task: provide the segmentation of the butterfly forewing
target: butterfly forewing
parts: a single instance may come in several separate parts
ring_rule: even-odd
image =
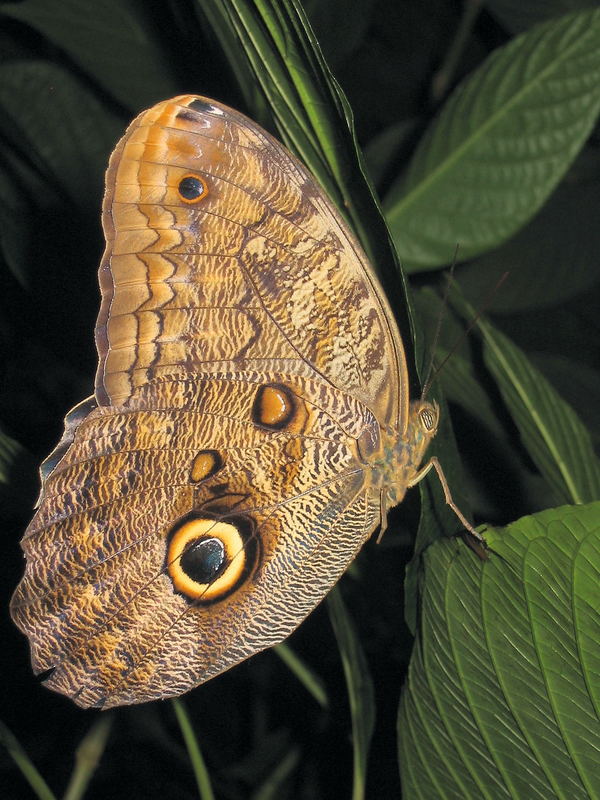
[[[367,403],[381,422],[403,429],[407,417],[406,372],[401,341],[386,302],[359,245],[309,173],[269,135],[241,114],[211,101],[187,96],[163,103],[137,117],[110,159],[103,219],[108,244],[101,268],[102,306],[96,332],[100,355],[96,389],[101,402],[122,403],[136,386],[179,367],[193,371],[285,366],[296,373],[319,376]],[[186,177],[198,176],[206,190],[199,199],[181,199],[178,186]]]

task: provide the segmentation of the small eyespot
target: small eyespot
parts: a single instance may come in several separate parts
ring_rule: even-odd
[[[208,195],[208,189],[206,184],[199,176],[189,174],[183,177],[178,185],[178,191],[180,199],[187,204],[195,204]]]
[[[206,449],[198,452],[194,458],[190,474],[190,480],[194,483],[199,483],[216,474],[219,470],[223,468],[224,464],[223,460],[218,451],[211,449]]]

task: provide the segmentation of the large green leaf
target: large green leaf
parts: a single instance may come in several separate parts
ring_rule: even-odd
[[[598,587],[600,583],[600,502],[586,506],[565,506],[525,517],[503,529],[487,529],[486,537],[491,549],[489,562],[481,563],[457,542],[437,542],[423,555],[422,608],[420,628],[398,717],[399,754],[405,797],[431,798],[594,798],[600,796],[600,773],[597,768],[600,745],[600,615],[598,609]]]
[[[526,223],[548,197],[586,140],[596,120],[600,106],[600,9],[575,13],[538,26],[496,51],[451,97],[421,142],[404,176],[391,188],[384,204],[390,228],[403,262],[412,270],[424,270],[447,262],[457,242],[461,244],[461,258],[468,258],[499,245]]]
[[[95,0],[93,4],[72,0],[63,0],[59,3],[48,3],[43,0],[29,0],[25,2],[3,4],[0,13],[29,25],[63,51],[90,77],[96,81],[125,107],[137,111],[136,104],[144,106],[175,93],[177,87],[166,52],[157,46],[150,27],[133,3],[110,0]]]
[[[0,65],[0,135],[10,146],[6,159],[0,167],[0,210],[1,248],[7,263],[22,285],[29,288],[36,278],[36,271],[42,267],[29,248],[43,229],[40,219],[40,210],[49,208],[58,203],[66,203],[77,210],[95,201],[99,214],[102,189],[101,174],[111,149],[122,129],[122,123],[108,111],[105,104],[91,93],[82,81],[63,67],[46,61],[32,60]],[[47,252],[43,270],[47,271],[50,258]]]
[[[542,374],[532,364],[523,352],[505,336],[487,322],[480,321],[479,327],[483,335],[485,363],[494,376],[509,411],[518,428],[527,451],[551,487],[558,502],[589,503],[600,496],[600,463],[594,452],[589,433],[572,408],[560,396]]]

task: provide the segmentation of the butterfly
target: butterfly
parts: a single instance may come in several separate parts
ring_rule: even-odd
[[[420,464],[438,425],[439,407],[425,400],[409,402],[407,369],[401,335],[375,273],[343,219],[307,170],[271,136],[243,115],[212,100],[187,94],[158,104],[135,118],[109,160],[102,218],[107,245],[98,271],[102,298],[95,334],[99,358],[94,394],[67,414],[63,439],[42,466],[42,490],[37,509],[22,541],[27,567],[10,605],[13,620],[29,638],[34,672],[49,672],[45,684],[83,706],[104,708],[179,695],[288,636],[323,598],[391,508],[437,461]]]

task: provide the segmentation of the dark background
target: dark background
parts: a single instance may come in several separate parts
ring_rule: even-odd
[[[41,8],[43,3],[0,3],[0,151],[0,234],[0,428],[22,446],[8,464],[9,482],[0,486],[4,554],[1,578],[0,719],[12,730],[58,797],[67,785],[77,745],[100,712],[83,711],[39,685],[30,671],[27,643],[11,624],[6,608],[23,568],[18,541],[31,516],[38,489],[37,467],[60,437],[64,414],[92,390],[96,361],[92,330],[98,308],[97,267],[103,247],[100,219],[103,174],[110,151],[133,115],[170,95],[189,92],[213,97],[248,112],[215,37],[191,0],[179,3],[107,2],[90,4],[85,26],[77,13],[62,38],[11,13],[15,6]],[[286,757],[296,766],[279,798],[349,798],[353,765],[348,704],[340,658],[323,604],[290,640],[290,644],[322,677],[330,697],[330,710],[322,710],[273,652],[262,653],[185,697],[219,798],[249,798]],[[458,32],[464,7],[460,2],[307,2],[305,6],[328,61],[354,109],[359,139],[375,159],[381,135],[395,126],[399,134],[386,170],[378,171],[382,193],[405,163],[417,138],[444,98],[435,94],[436,77]],[[418,497],[413,492],[394,517],[392,529],[379,547],[369,543],[342,587],[372,671],[377,694],[377,724],[369,768],[369,797],[400,797],[395,738],[396,712],[412,641],[402,622],[403,575],[418,517]],[[493,299],[494,322],[515,338],[578,411],[598,442],[598,266],[595,258],[586,285],[553,290],[519,306],[511,292]],[[86,798],[148,797],[181,798],[197,796],[191,770],[170,703],[116,710],[107,749]],[[505,439],[500,444],[455,406],[453,418],[476,519],[503,523],[544,506],[544,491],[500,407]],[[484,288],[500,265],[525,270],[533,241],[541,253],[580,247],[580,221],[596,207],[600,170],[597,134],[531,231],[463,270]],[[538,5],[503,2],[483,7],[467,31],[449,89],[515,33],[542,19]],[[128,72],[101,55],[107,51],[104,15],[126,13],[140,27],[140,70]],[[4,798],[26,798],[33,795],[4,750],[0,752],[0,786]],[[95,70],[76,55],[81,41],[99,49]],[[564,12],[578,5],[544,3],[543,14]],[[438,283],[436,273],[415,278],[414,287]],[[586,236],[595,237],[592,213]]]

